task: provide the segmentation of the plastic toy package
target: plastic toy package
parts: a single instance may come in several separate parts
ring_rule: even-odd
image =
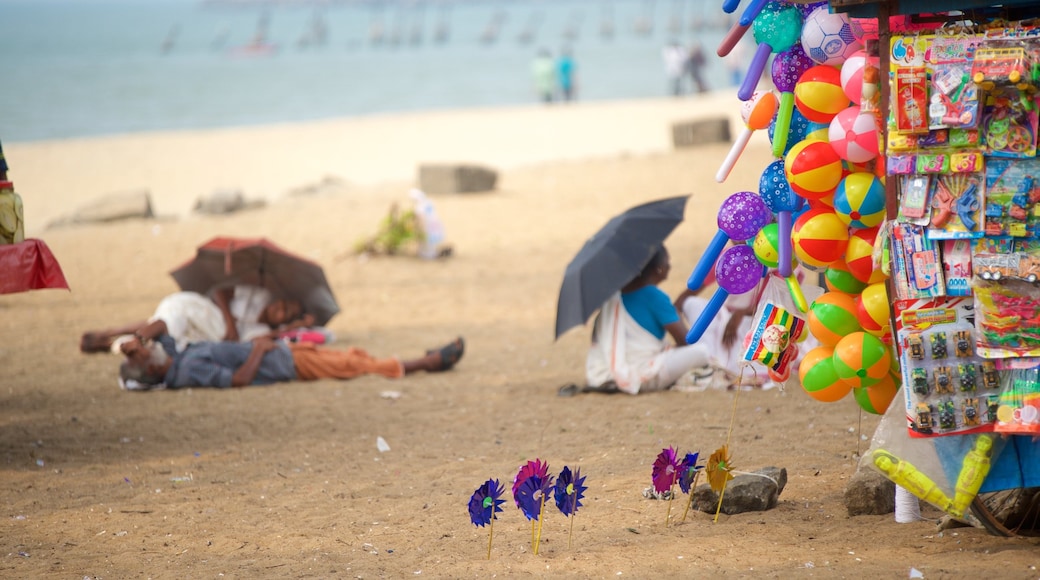
[[[996,407],[1000,384],[995,364],[976,353],[971,299],[964,298],[941,298],[933,300],[905,300],[895,302],[896,333],[900,354],[900,364],[904,379],[904,394],[908,404],[908,427],[914,437],[940,436],[992,431],[996,420]]]
[[[809,336],[806,314],[800,313],[791,295],[789,283],[799,284],[793,276],[788,281],[774,273],[767,277],[759,305],[753,319],[753,324],[745,340],[744,360],[756,362],[766,367],[770,378],[779,383],[784,383],[789,379],[793,365],[800,352],[804,353],[816,344],[814,338],[811,344],[799,347],[798,343],[804,343]],[[813,302],[822,291],[816,286],[799,286],[806,300]]]
[[[999,433],[1026,435],[1040,435],[1040,362],[1035,359],[1008,359],[1000,362],[1002,386],[995,412],[996,420],[995,431]]]
[[[972,78],[972,59],[977,38],[973,34],[953,37],[936,36],[929,54],[932,65],[931,84],[931,94],[929,108],[929,129],[950,128],[975,128],[979,120],[979,91]]]
[[[938,243],[931,241],[925,233],[925,229],[919,225],[895,223],[892,227],[891,244],[892,260],[893,264],[891,274],[897,297],[904,299],[938,297],[945,293],[944,271]]]
[[[985,168],[985,187],[986,195],[984,232],[988,236],[1036,237],[1040,218],[1037,204],[1040,200],[1040,159],[1017,159],[989,158]]]
[[[1031,158],[1036,155],[1038,118],[1036,99],[1034,95],[1014,87],[1005,87],[986,93],[979,124],[985,153],[993,157]]]

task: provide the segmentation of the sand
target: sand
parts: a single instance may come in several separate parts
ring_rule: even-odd
[[[725,185],[712,180],[728,144],[671,150],[669,125],[674,120],[737,110],[731,97],[435,113],[256,128],[139,135],[4,146],[25,204],[30,236],[43,238],[60,260],[72,289],[0,296],[1,495],[0,576],[15,578],[221,577],[507,577],[545,575],[572,578],[746,576],[907,578],[913,568],[932,579],[997,573],[1006,578],[1037,578],[1038,540],[997,538],[973,528],[938,531],[936,510],[924,506],[926,521],[897,525],[892,515],[849,517],[841,497],[878,421],[848,399],[828,405],[811,400],[794,382],[782,390],[673,392],[639,395],[556,397],[560,385],[581,380],[588,329],[576,329],[553,341],[556,298],[564,267],[584,241],[611,216],[641,201],[692,193],[685,220],[669,240],[674,272],[663,288],[674,296],[715,230],[715,211],[734,190],[757,189],[758,176],[771,157],[759,134]],[[416,355],[459,334],[467,338],[467,355],[454,371],[391,381],[375,377],[228,390],[205,389],[144,393],[120,392],[115,379],[117,356],[79,354],[78,339],[83,330],[144,318],[175,285],[166,273],[212,235],[264,236],[323,265],[343,310],[329,325],[339,346],[358,345],[378,354]],[[734,415],[731,449],[735,468],[785,467],[790,481],[774,510],[718,518],[692,511],[683,522],[681,504],[669,503],[644,499],[653,459],[665,446],[708,454],[725,442]],[[433,197],[456,255],[431,263],[405,257],[360,259],[349,251],[356,239],[372,233],[392,202],[405,202],[419,162],[450,160],[485,163],[502,172],[496,192]],[[488,529],[472,526],[465,508],[471,493],[490,477],[509,486],[520,465],[537,457],[554,471],[579,465],[589,488],[573,527],[559,512],[545,515],[538,555],[532,553],[531,525],[507,496],[487,560]],[[148,188],[165,219],[44,230],[44,225],[91,197],[133,188]],[[191,216],[187,210],[195,198],[225,186],[269,199],[269,207],[222,217]],[[341,191],[299,198],[285,193],[330,175],[345,180]],[[391,450],[377,450],[379,436]]]

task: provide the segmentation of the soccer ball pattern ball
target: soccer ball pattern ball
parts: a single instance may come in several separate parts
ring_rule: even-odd
[[[849,19],[843,14],[837,13],[833,14],[829,12],[827,6],[816,8],[807,18],[803,24],[801,41],[804,52],[816,63],[833,66],[842,64],[850,55],[863,48],[853,33]]]

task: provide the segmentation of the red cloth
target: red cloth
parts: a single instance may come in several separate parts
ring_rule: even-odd
[[[0,294],[8,294],[46,288],[69,288],[59,264],[44,242],[37,239],[28,239],[21,243],[0,245]]]

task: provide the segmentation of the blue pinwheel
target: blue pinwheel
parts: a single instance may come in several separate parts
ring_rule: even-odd
[[[578,508],[582,506],[581,500],[587,488],[584,484],[585,477],[580,475],[580,469],[576,468],[572,474],[569,467],[565,466],[558,476],[555,488],[555,499],[558,509],[566,516],[570,517],[570,530],[568,540],[568,548],[570,548],[573,531],[574,517]]]
[[[530,476],[537,476],[544,480],[548,475],[548,464],[542,462],[539,458],[532,461],[529,461],[521,467],[514,479],[512,490],[517,507],[521,507],[520,500],[518,493],[521,486]]]
[[[532,542],[534,555],[538,555],[541,534],[543,509],[547,498],[551,501],[553,489],[553,477],[547,474],[543,475],[529,474],[519,485],[515,493],[515,501],[525,516],[532,521]],[[537,534],[535,530],[535,520],[538,520]],[[534,466],[539,466],[541,462],[536,462]],[[528,466],[533,465],[529,461]]]
[[[497,518],[496,513],[502,512],[501,504],[506,502],[500,498],[504,492],[504,488],[496,479],[489,479],[476,490],[470,499],[468,508],[471,520],[475,526],[489,525],[488,557],[490,561],[493,535],[493,522]]]
[[[694,453],[687,453],[685,457],[680,464],[680,475],[678,483],[683,493],[689,494],[689,498],[684,513],[682,520],[684,523],[693,499],[693,492],[700,473],[704,468],[703,464],[698,466],[699,452]]]

